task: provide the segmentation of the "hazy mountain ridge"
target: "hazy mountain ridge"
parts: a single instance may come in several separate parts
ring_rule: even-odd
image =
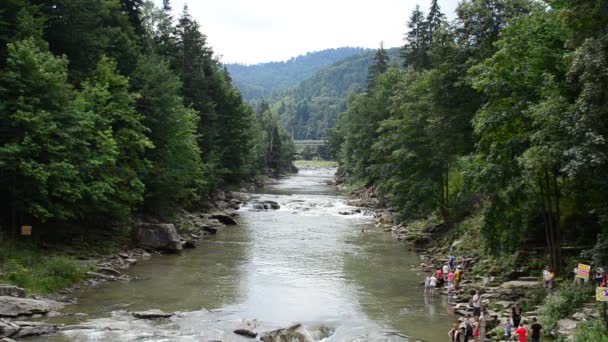
[[[270,103],[271,108],[279,113],[282,122],[287,130],[291,132],[296,139],[323,139],[326,130],[333,127],[340,113],[346,110],[346,105],[349,95],[355,92],[364,91],[367,83],[368,69],[374,58],[375,50],[370,50],[365,52],[345,58],[329,66],[322,69],[295,87],[284,92],[277,94],[266,100]],[[398,56],[398,48],[388,49],[392,65],[397,66],[401,63]]]
[[[295,57],[283,62],[271,62],[252,65],[234,64],[225,64],[233,80],[234,85],[239,88],[244,98],[249,101],[261,98],[267,98],[278,92],[284,91],[295,86],[300,82],[312,76],[321,69],[350,56],[362,53],[371,50],[363,48],[346,47],[330,49],[314,52],[310,52],[304,55]]]

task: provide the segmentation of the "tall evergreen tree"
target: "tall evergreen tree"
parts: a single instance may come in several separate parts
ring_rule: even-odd
[[[416,70],[420,70],[428,67],[428,60],[427,51],[428,47],[427,43],[428,31],[424,13],[417,4],[410,16],[407,26],[409,30],[406,32],[405,39],[405,44],[401,51],[401,55],[405,67],[411,67]]]
[[[382,74],[387,71],[390,60],[387,52],[384,48],[383,42],[380,42],[379,48],[375,54],[374,59],[368,69],[367,89],[371,89],[374,86],[378,77]]]
[[[427,26],[427,30],[428,40],[426,44],[430,47],[433,42],[433,37],[436,31],[440,29],[446,20],[445,14],[443,14],[437,0],[432,0],[430,9],[426,20]]]

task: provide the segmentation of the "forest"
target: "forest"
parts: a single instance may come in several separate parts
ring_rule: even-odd
[[[104,225],[128,221],[135,215],[145,213],[159,216],[170,214],[174,209],[195,206],[217,189],[250,180],[263,173],[290,170],[294,148],[290,135],[280,126],[276,113],[255,111],[247,104],[232,83],[231,77],[210,46],[198,23],[185,8],[179,17],[174,18],[170,2],[165,0],[159,9],[150,0],[62,0],[52,1],[4,0],[0,6],[0,178],[0,227],[7,235],[16,233],[18,225],[75,222],[91,225]]]
[[[249,65],[241,64],[227,64],[226,66],[233,78],[235,86],[240,90],[245,100],[250,101],[267,98],[296,86],[302,81],[312,76],[321,69],[329,66],[345,58],[368,51],[368,49],[349,47],[344,47],[307,53],[281,62],[272,62]]]
[[[378,49],[371,67],[366,91],[351,96],[335,127],[326,134],[332,155],[339,161],[341,174],[355,187],[374,189],[382,201],[397,212],[401,220],[408,222],[436,217],[443,226],[455,228],[464,238],[471,232],[460,228],[475,217],[482,247],[495,257],[543,246],[555,271],[571,268],[563,263],[562,246],[584,247],[582,258],[604,266],[608,261],[608,210],[606,173],[608,169],[608,1],[463,0],[457,8],[455,21],[448,21],[435,0],[426,14],[418,6],[409,17],[399,68],[390,67],[391,61],[384,48]]]

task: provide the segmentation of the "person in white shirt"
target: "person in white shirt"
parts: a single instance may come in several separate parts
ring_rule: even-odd
[[[436,279],[435,275],[432,275],[430,279],[429,285],[430,289],[430,294],[433,295],[434,295],[435,290],[437,283],[437,277]]]
[[[481,314],[481,297],[478,290],[477,291],[476,289],[475,294],[472,299],[473,309],[474,310],[473,315],[475,317],[479,317]]]
[[[447,276],[449,272],[449,267],[448,265],[444,265],[442,270],[444,283],[447,283]]]

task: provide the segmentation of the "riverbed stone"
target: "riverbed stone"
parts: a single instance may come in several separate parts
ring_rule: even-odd
[[[37,314],[45,314],[52,311],[59,311],[63,306],[61,303],[49,300],[38,300],[34,299],[4,296],[0,296],[0,317],[31,316]]]
[[[234,330],[234,332],[235,334],[243,336],[250,338],[256,338],[258,334],[257,333],[247,329],[238,329]]]
[[[53,325],[49,325],[45,323],[41,322],[34,322],[18,321],[13,322],[21,327],[20,328],[19,331],[11,337],[16,339],[28,337],[32,337],[50,334],[58,332],[58,327]]]
[[[7,296],[24,298],[26,295],[26,293],[24,289],[17,286],[4,284],[0,284],[0,296]]]
[[[157,309],[153,309],[151,310],[135,312],[131,312],[131,315],[137,318],[144,319],[154,319],[167,318],[171,317],[175,314],[173,313],[167,313]]]
[[[280,205],[277,202],[273,201],[267,200],[260,203],[263,205],[264,209],[271,209],[276,210],[280,209]]]
[[[542,286],[541,282],[536,280],[534,281],[514,280],[512,281],[506,282],[501,285],[502,288],[515,289],[529,289],[538,288]]]
[[[229,225],[237,225],[238,223],[234,218],[229,215],[221,213],[215,213],[211,215],[210,218],[215,219],[222,223],[222,224]]]
[[[5,337],[9,337],[13,335],[20,329],[19,325],[16,324],[9,320],[5,319],[0,319],[0,338]]]
[[[171,252],[178,252],[182,250],[182,246],[180,238],[173,224],[140,224],[132,228],[132,237],[135,243],[141,246]]]
[[[578,324],[578,322],[574,320],[568,318],[566,319],[562,319],[557,322],[557,331],[560,336],[568,336],[572,335]]]

